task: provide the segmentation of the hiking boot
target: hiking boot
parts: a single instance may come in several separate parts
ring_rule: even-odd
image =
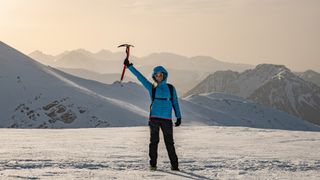
[[[149,170],[150,168],[150,171],[156,171],[157,170],[157,166],[150,166]]]

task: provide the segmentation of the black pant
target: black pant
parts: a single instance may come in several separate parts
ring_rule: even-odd
[[[150,160],[150,165],[152,166],[156,166],[157,162],[157,152],[159,140],[159,131],[160,127],[163,133],[165,143],[168,154],[170,160],[171,166],[177,168],[178,166],[178,158],[175,151],[173,136],[173,124],[171,120],[167,120],[158,118],[152,118],[149,120],[150,134],[149,154]]]

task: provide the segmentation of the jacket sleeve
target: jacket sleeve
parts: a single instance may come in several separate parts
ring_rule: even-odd
[[[148,91],[150,95],[152,91],[152,83],[145,78],[133,65],[129,66],[128,68],[137,78]]]
[[[176,118],[181,118],[181,114],[179,105],[177,93],[175,88],[173,88],[173,107],[175,114]]]

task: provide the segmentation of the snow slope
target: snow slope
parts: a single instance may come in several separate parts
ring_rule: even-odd
[[[314,132],[272,130],[238,127],[193,126],[174,128],[174,136],[177,154],[182,172],[171,172],[167,153],[161,135],[158,151],[158,171],[152,172],[148,171],[148,155],[149,127],[69,129],[55,130],[45,129],[0,129],[0,142],[5,145],[0,148],[0,179],[120,179],[167,179],[171,180],[182,179],[284,179],[315,180],[320,179],[320,132]]]
[[[147,115],[146,111],[129,103],[102,96],[91,90],[81,86],[76,83],[71,81],[56,73],[49,68],[35,61],[3,43],[4,42],[0,42],[0,107],[1,111],[0,118],[0,127],[39,127],[46,128],[77,127],[122,126],[145,125]]]
[[[206,94],[194,95],[184,98],[183,106],[188,115],[195,118],[205,119],[208,124],[230,126],[243,126],[261,128],[281,129],[300,130],[314,130],[319,131],[319,127],[312,124],[299,118],[279,110],[258,104],[244,98],[227,94],[219,93],[210,93]],[[202,116],[204,113],[206,116]]]

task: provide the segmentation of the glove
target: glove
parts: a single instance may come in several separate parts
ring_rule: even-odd
[[[175,123],[175,127],[176,127],[180,126],[181,122],[181,118],[177,118],[177,121]]]
[[[128,58],[125,59],[123,64],[128,67],[132,65],[133,65],[133,64],[129,62]]]

